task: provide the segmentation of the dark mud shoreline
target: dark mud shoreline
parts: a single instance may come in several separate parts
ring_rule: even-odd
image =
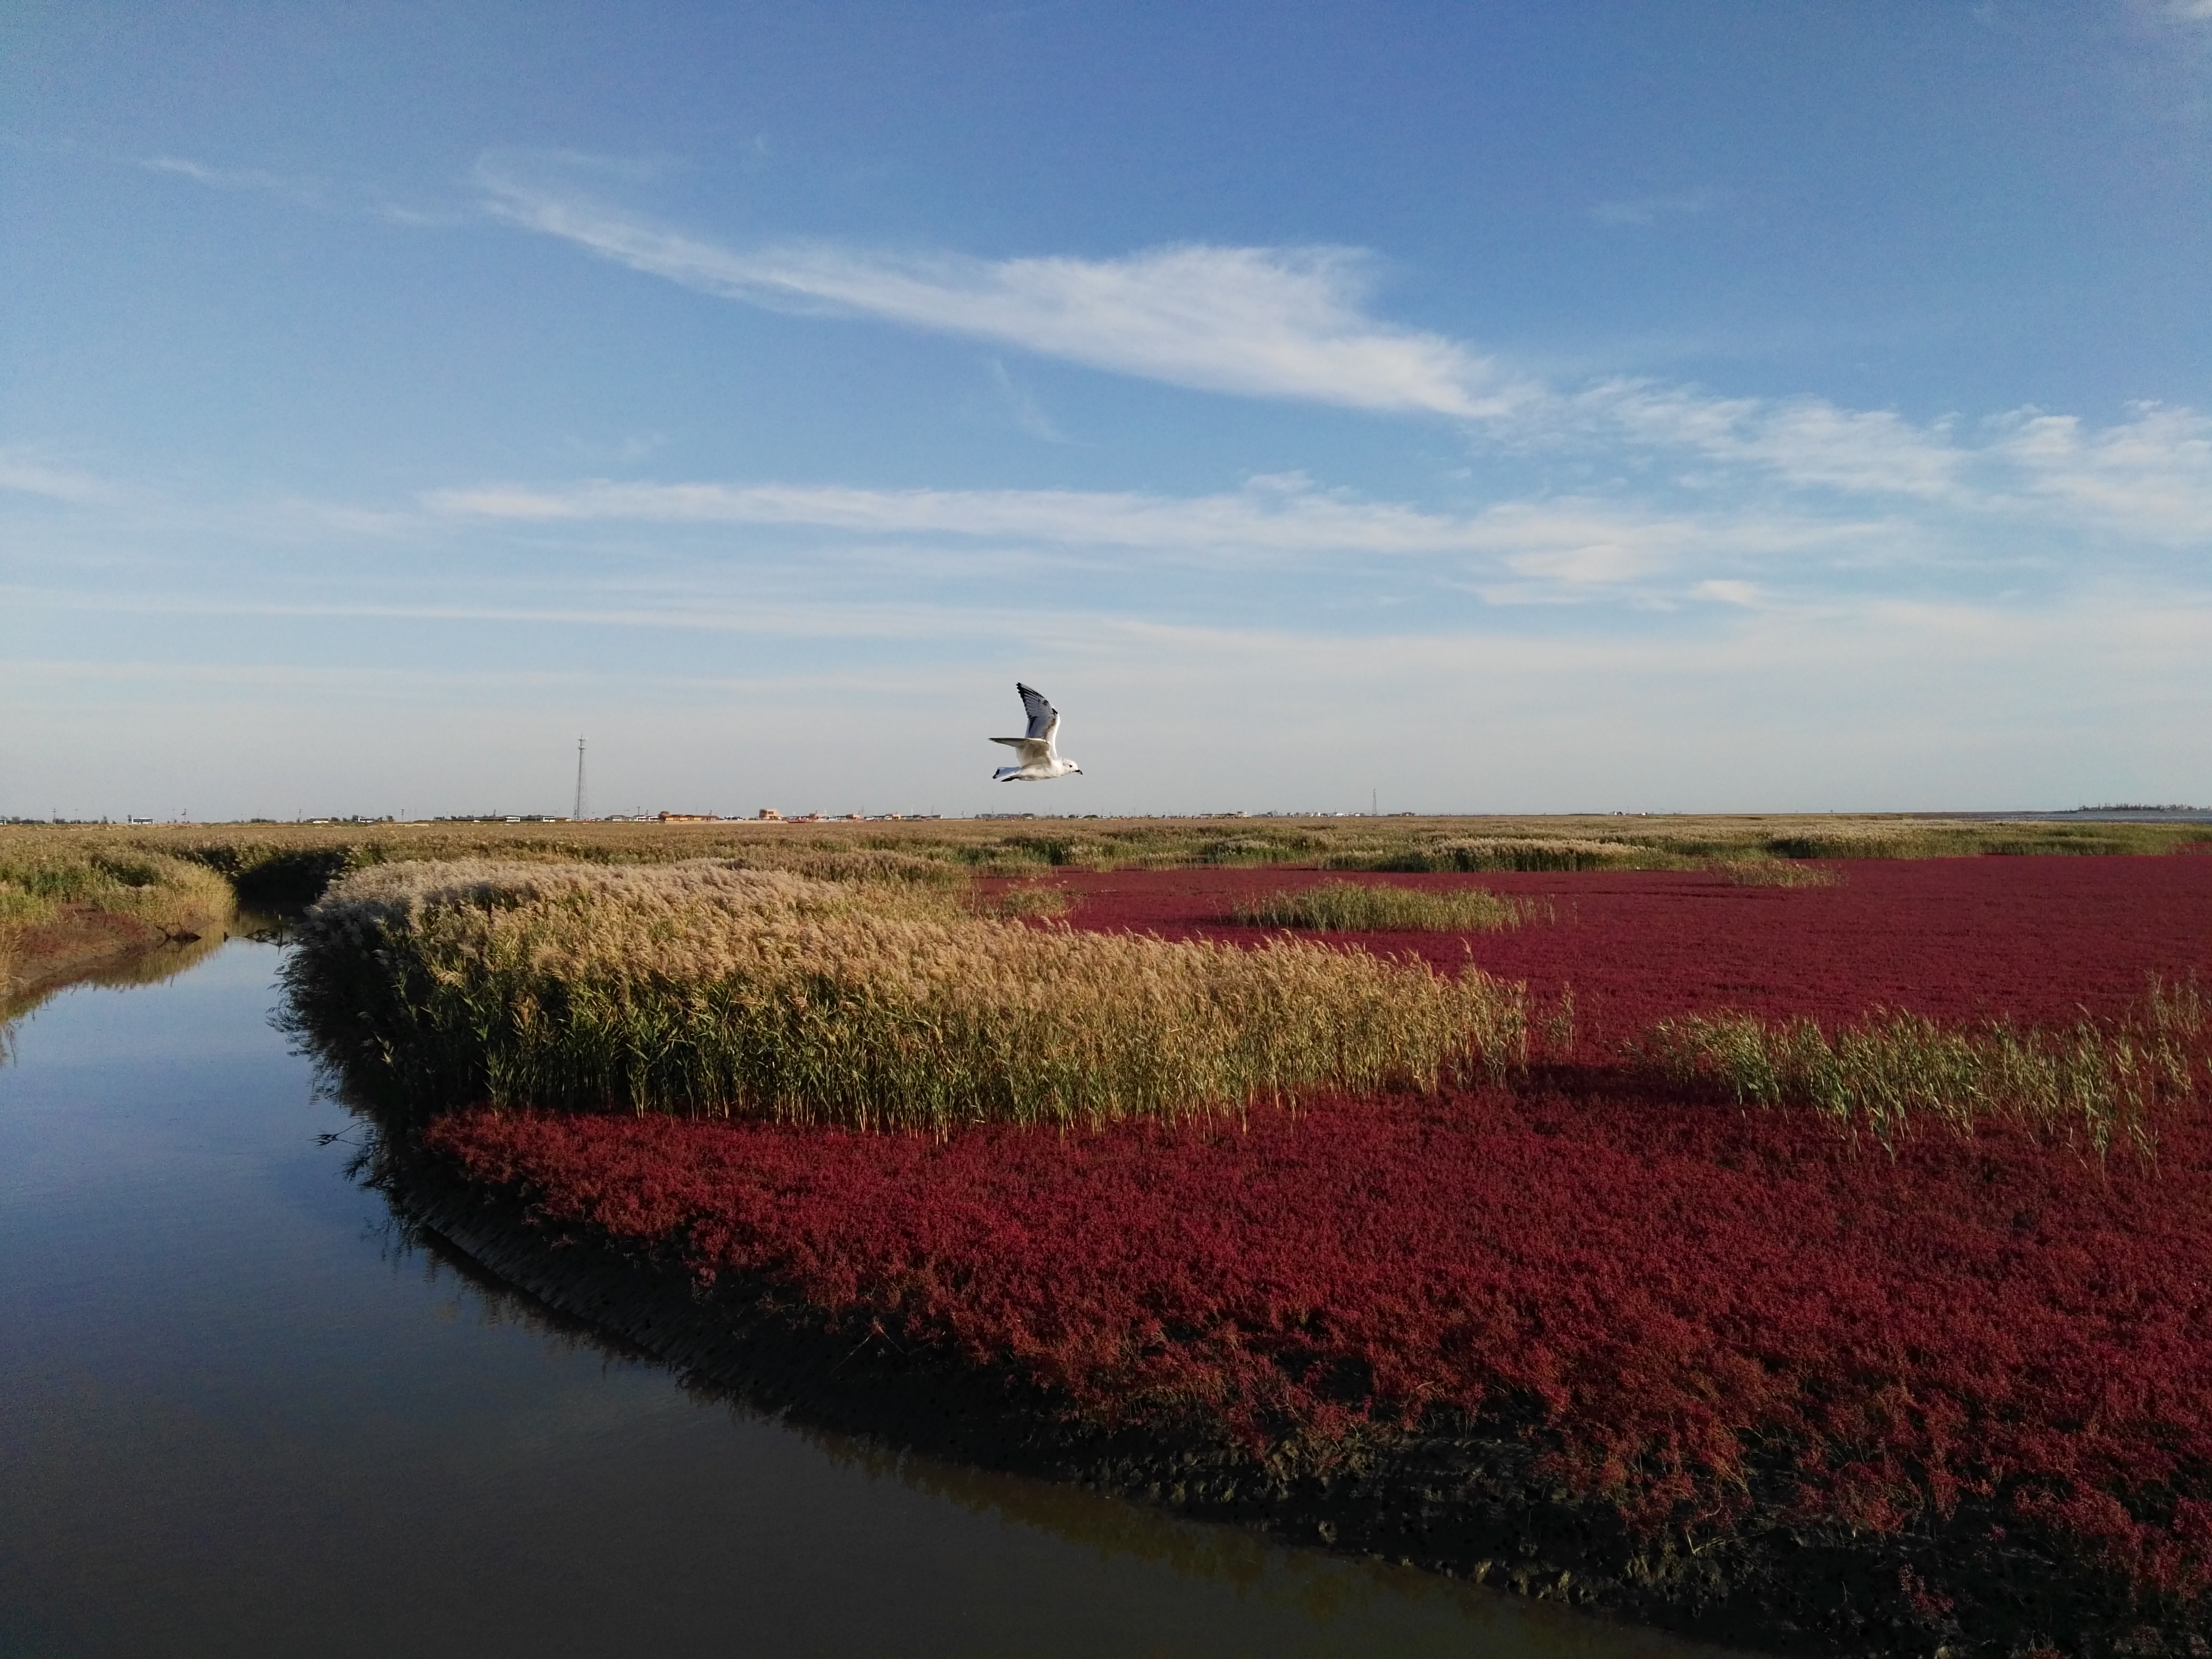
[[[251,933],[270,923],[261,915],[199,916],[174,929],[108,912],[80,908],[58,921],[19,930],[6,960],[0,962],[0,1018],[16,1018],[55,994],[77,984],[123,985],[161,980],[191,966],[234,933]]]
[[[2084,1567],[2018,1524],[1993,1546],[1987,1500],[1899,1534],[1853,1534],[1837,1522],[1795,1522],[1767,1502],[1723,1540],[1659,1549],[1630,1536],[1609,1505],[1578,1499],[1537,1468],[1543,1443],[1504,1422],[1429,1425],[1419,1432],[1377,1432],[1322,1464],[1291,1446],[1261,1458],[1200,1425],[1110,1431],[1071,1420],[1036,1384],[881,1328],[841,1328],[763,1283],[701,1288],[670,1261],[629,1253],[581,1230],[547,1227],[515,1194],[466,1184],[433,1159],[386,1152],[374,1178],[402,1217],[556,1313],[678,1368],[692,1379],[799,1423],[993,1469],[1058,1480],[1343,1552],[1379,1557],[1719,1643],[1785,1653],[1969,1656],[2042,1652],[2154,1656],[2212,1653],[2205,1636],[2133,1607],[2118,1577]]]

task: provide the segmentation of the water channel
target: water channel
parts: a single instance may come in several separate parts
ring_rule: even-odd
[[[238,938],[157,983],[68,988],[6,1026],[0,1058],[0,1652],[9,1656],[577,1655],[1484,1655],[1571,1659],[1684,1659],[1716,1651],[1407,1570],[1340,1559],[1060,1486],[902,1456],[763,1418],[562,1321],[398,1229],[382,1199],[349,1176],[361,1127],[270,1024],[277,946]]]

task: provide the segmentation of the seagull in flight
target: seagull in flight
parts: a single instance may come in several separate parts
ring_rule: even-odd
[[[1047,781],[1082,771],[1079,765],[1057,755],[1054,740],[1060,723],[1060,714],[1039,692],[1024,684],[1017,684],[1027,716],[1026,735],[1019,738],[994,738],[991,741],[1012,747],[1018,751],[1021,764],[999,768],[993,775],[996,781]]]

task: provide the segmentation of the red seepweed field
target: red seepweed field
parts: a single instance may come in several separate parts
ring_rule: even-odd
[[[1419,888],[1479,885],[1514,896],[1550,897],[1556,921],[1497,933],[1332,935],[1333,939],[1455,967],[1465,959],[1548,996],[1571,984],[1585,1021],[1624,1036],[1664,1016],[1726,1007],[1772,1016],[1844,1019],[1886,1005],[1950,1021],[2009,1014],[2028,1023],[2071,1020],[2081,1008],[2110,1016],[2142,996],[2148,973],[2174,978],[2212,968],[2212,847],[2173,856],[1865,860],[1824,866],[1841,878],[1835,887],[1736,886],[1720,871],[1358,876],[1354,880]],[[1056,879],[1076,900],[1066,918],[1075,926],[1249,940],[1251,930],[1225,925],[1235,900],[1344,877],[1307,871],[1215,869],[1069,873]]]
[[[1579,1015],[1571,1063],[1540,1065],[1518,1085],[1441,1094],[1315,1098],[1232,1123],[1070,1133],[975,1128],[944,1139],[663,1118],[461,1112],[431,1127],[429,1148],[470,1181],[523,1194],[544,1219],[679,1258],[702,1280],[772,1287],[859,1331],[877,1324],[970,1362],[1032,1377],[1085,1421],[1211,1425],[1260,1455],[1291,1443],[1326,1468],[1330,1448],[1449,1418],[1535,1447],[1546,1474],[1651,1539],[1708,1540],[1750,1518],[1839,1538],[1936,1540],[1927,1559],[2063,1561],[2155,1617],[2197,1624],[2212,1564],[2212,1104],[2205,1089],[2154,1123],[2155,1156],[2118,1144],[2104,1157],[2006,1126],[1916,1129],[1887,1149],[1802,1110],[1749,1107],[1665,1085],[1618,1063],[1622,1044],[1662,1018],[1727,1009],[1838,1023],[1888,1008],[1961,1024],[2006,1015],[2025,1025],[2116,1017],[2142,999],[2148,976],[2212,981],[2212,856],[1854,861],[1834,887],[1735,886],[1717,872],[1359,878],[1548,896],[1553,919],[1496,933],[1330,936],[1335,944],[1477,964],[1553,1000],[1571,986]],[[1315,872],[1222,870],[1066,874],[1070,926],[1254,939],[1225,921],[1233,901],[1322,878]],[[1896,1591],[1938,1633],[1961,1586],[1904,1570]]]

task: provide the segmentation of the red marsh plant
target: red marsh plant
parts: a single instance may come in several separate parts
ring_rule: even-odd
[[[2193,1115],[2169,1125],[2159,1162],[2095,1163],[1999,1121],[1974,1136],[1917,1135],[1869,1160],[1808,1112],[1731,1112],[1654,1092],[1583,1097],[1487,1090],[1474,1095],[1310,1100],[1297,1115],[1255,1110],[1244,1131],[1136,1122],[1050,1137],[990,1127],[943,1139],[655,1119],[460,1113],[433,1126],[431,1148],[471,1181],[516,1192],[545,1218],[663,1253],[704,1281],[770,1289],[859,1334],[879,1328],[982,1365],[1006,1365],[1057,1391],[1077,1417],[1140,1425],[1210,1421],[1267,1460],[1323,1467],[1383,1432],[1472,1422],[1529,1442],[1563,1486],[1615,1506],[1642,1535],[1709,1543],[1764,1506],[1766,1518],[1833,1538],[1915,1534],[2113,1565],[2151,1596],[2201,1593],[2212,1545],[2212,1135]]]
[[[1253,950],[981,919],[951,890],[913,884],[830,883],[705,861],[650,867],[392,865],[349,876],[309,913],[285,969],[299,1027],[350,1059],[380,1066],[426,1106],[488,1100],[496,1104],[753,1116],[786,1123],[936,1130],[986,1121],[1066,1125],[1217,1113],[1315,1088],[1432,1090],[1452,1079],[1500,1077],[1526,1057],[1528,1020],[1522,988],[1486,976],[1279,940]]]
[[[2212,975],[2212,858],[2063,857],[1877,860],[1850,866],[1844,885],[1796,890],[1734,885],[1706,871],[1496,873],[1481,884],[1511,898],[1548,899],[1573,926],[1530,926],[1488,933],[1333,935],[1331,944],[1363,944],[1455,971],[1470,950],[1478,966],[1547,998],[1571,983],[1581,1006],[1589,1059],[1601,1059],[1661,1018],[1730,1008],[1778,1021],[1814,1017],[1826,1030],[1900,1008],[1960,1028],[1997,1018],[2051,1029],[2071,1024],[2084,1010],[2102,1021],[2122,1018],[2152,971],[2172,980]],[[1235,900],[1255,901],[1291,883],[1278,872],[1124,872],[1060,877],[1076,901],[1070,920],[1078,929],[1146,932],[1168,938],[1259,939],[1259,931],[1223,926]],[[1467,878],[1413,874],[1393,884],[1444,890]]]

